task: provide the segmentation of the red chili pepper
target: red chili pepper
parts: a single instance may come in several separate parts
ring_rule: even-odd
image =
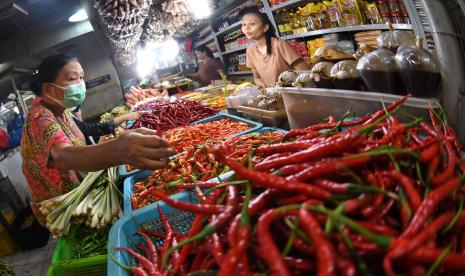
[[[427,176],[429,180],[433,178],[435,174],[437,168],[439,164],[440,159],[438,155],[437,155],[435,156],[434,156],[430,162],[429,162],[427,170]]]
[[[371,115],[367,115],[371,117],[369,119],[365,121],[363,125],[369,125],[385,115],[386,115],[386,111],[389,112],[393,110],[405,102],[408,98],[412,96],[412,94],[409,94],[404,96],[400,99],[387,106],[386,109],[382,109]]]
[[[392,260],[398,259],[408,254],[417,248],[423,243],[433,236],[443,227],[454,217],[454,213],[446,213],[441,215],[436,219],[427,227],[410,240],[404,239],[395,240],[392,244],[390,249],[385,257],[383,262],[383,266],[385,271],[388,275],[396,275],[392,267]]]
[[[131,270],[132,273],[137,276],[151,276],[141,267],[133,267]]]
[[[410,223],[406,229],[401,236],[403,238],[409,238],[417,234],[420,229],[424,226],[429,217],[434,211],[439,204],[458,187],[460,182],[458,178],[453,178],[443,185],[431,191],[425,198],[420,205]]]
[[[203,215],[196,215],[189,231],[186,236],[186,238],[190,238],[194,236],[201,230],[203,220],[207,216]],[[181,250],[181,252],[177,263],[174,265],[173,270],[175,272],[180,268],[185,261],[187,257],[192,244],[186,244]],[[225,189],[216,189],[209,195],[205,201],[205,203],[211,204],[216,202],[221,195],[223,194],[224,190]]]
[[[149,275],[157,275],[157,271],[155,265],[152,263],[145,257],[139,254],[133,250],[129,248],[123,247],[116,247],[112,249],[114,250],[125,251],[129,254],[134,257],[139,264],[148,274]],[[141,270],[137,271],[140,272],[140,271]]]
[[[347,259],[339,259],[337,263],[338,268],[340,272],[340,275],[345,276],[353,276],[357,275],[357,270],[354,263],[351,260]]]
[[[438,143],[435,143],[429,146],[421,152],[419,157],[419,161],[425,163],[429,162],[434,156],[436,156],[439,150],[439,146]]]
[[[140,231],[143,233],[151,235],[155,237],[162,238],[166,238],[166,234],[164,234],[154,230],[142,228]]]
[[[457,161],[458,160],[454,150],[451,144],[446,138],[443,142],[447,151],[448,156],[448,160],[446,169],[442,172],[433,177],[430,181],[430,183],[434,186],[436,186],[443,183],[448,180],[454,176],[454,171]]]
[[[158,257],[158,253],[155,246],[149,236],[142,232],[135,233],[143,237],[145,240],[147,247],[149,255],[145,255],[148,256],[150,261],[154,264],[157,271],[158,271],[159,260]]]
[[[422,246],[409,254],[403,259],[407,262],[411,262],[417,264],[421,264],[430,266],[441,256],[444,250],[443,249],[433,248],[426,246]],[[465,254],[448,253],[442,262],[442,267],[446,268],[449,270],[465,271]]]
[[[171,199],[171,198],[157,191],[154,191],[154,194],[158,197],[163,201],[174,208],[193,213],[198,214],[203,214],[208,215],[221,213],[225,211],[225,207],[221,205],[209,204],[195,204]]]
[[[373,202],[373,197],[371,194],[363,193],[358,197],[353,199],[347,200],[344,203],[344,212],[347,214],[354,215],[358,213],[361,209],[370,204]]]
[[[305,135],[309,135],[315,137],[319,135],[320,134],[316,131],[308,129],[292,129],[287,133],[285,134],[283,138],[284,140],[298,136]]]
[[[328,275],[336,275],[336,253],[335,249],[327,237],[326,237],[317,221],[313,216],[307,209],[308,205],[304,203],[299,211],[299,221],[303,228],[313,241],[315,245],[317,262],[317,271],[319,276]]]
[[[218,266],[221,266],[222,263],[224,258],[223,246],[219,236],[218,233],[214,233],[211,238],[212,242],[212,249],[213,255]]]
[[[157,204],[157,208],[159,213],[160,218],[162,222],[166,232],[167,232],[166,237],[164,241],[163,247],[161,249],[162,255],[170,247],[175,235],[174,231],[169,222],[161,207]]]
[[[255,185],[263,187],[277,189],[277,190],[295,192],[303,193],[311,197],[322,199],[328,199],[331,195],[330,193],[318,187],[308,184],[296,181],[291,181],[275,175],[263,172],[251,171],[243,167],[233,160],[227,158],[218,151],[215,153],[218,160],[224,160],[224,163],[234,170],[240,177],[251,181]]]
[[[286,179],[290,180],[299,181],[306,181],[315,178],[320,177],[340,171],[344,171],[346,168],[350,169],[365,165],[371,160],[370,157],[365,156],[361,157],[357,157],[353,158],[349,157],[345,157],[336,159],[330,159],[320,162],[315,163],[314,165],[307,168],[296,174],[288,176]]]
[[[262,215],[261,215],[258,221],[257,234],[258,241],[260,246],[260,251],[263,258],[267,263],[271,273],[271,275],[278,275],[282,276],[291,275],[291,273],[285,262],[278,249],[274,243],[273,239],[269,231],[270,226],[273,221],[281,217],[291,214],[295,214],[297,212],[295,210],[285,211],[279,211],[275,209],[270,209]]]
[[[293,154],[287,157],[283,158],[277,158],[273,160],[266,162],[262,162],[254,167],[256,170],[265,171],[290,164],[296,164],[317,159],[326,157],[337,152],[341,152],[349,149],[354,147],[357,143],[356,142],[360,137],[361,133],[357,130],[350,129],[350,131],[346,131],[340,134],[341,135],[336,135],[325,141],[316,144],[307,149]]]
[[[222,212],[213,218],[211,222],[200,232],[194,236],[181,241],[177,246],[171,247],[163,257],[163,265],[165,268],[168,263],[169,256],[176,250],[181,247],[197,240],[202,239],[218,231],[223,228],[230,219],[234,216],[236,211],[238,207],[238,200],[239,198],[237,186],[233,185],[226,186],[227,192],[226,206]]]
[[[394,171],[386,172],[383,175],[391,177],[399,182],[404,190],[410,202],[411,208],[412,206],[413,212],[417,210],[421,203],[421,198],[417,190],[418,189],[415,189],[413,180],[411,179],[407,176],[399,172],[392,170]]]
[[[294,271],[298,270],[301,271],[314,271],[315,269],[315,265],[314,267],[313,263],[308,260],[295,258],[296,257],[290,257],[288,256],[283,258],[288,267],[292,269]]]

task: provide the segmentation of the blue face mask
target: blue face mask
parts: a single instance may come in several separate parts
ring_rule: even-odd
[[[85,98],[86,89],[84,81],[79,83],[63,87],[52,83],[50,83],[50,84],[64,90],[64,99],[59,102],[66,108],[69,108],[82,104]]]

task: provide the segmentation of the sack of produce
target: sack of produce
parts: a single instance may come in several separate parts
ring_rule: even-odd
[[[395,30],[394,29],[391,23],[388,23],[388,25],[389,31],[381,33],[378,37],[377,40],[378,46],[384,48],[393,52],[395,54],[399,46],[404,45],[414,45],[415,43],[413,35],[411,32]]]
[[[372,47],[371,47],[365,44],[361,44],[359,48],[357,50],[353,55],[353,58],[357,61],[363,56],[368,53],[373,51],[377,49]]]
[[[354,60],[345,60],[337,63],[331,68],[330,74],[332,81],[335,87],[339,89],[358,90],[360,89],[360,79],[359,74],[356,68],[358,62]]]
[[[422,39],[417,37],[417,46],[400,46],[395,57],[395,60],[399,68],[402,83],[408,93],[412,93],[414,96],[423,97],[430,97],[434,95],[439,85],[441,78],[439,71],[438,61],[432,53],[422,47]]]
[[[311,59],[320,62],[320,61],[339,62],[337,61],[352,59],[352,55],[354,51],[352,42],[348,41],[342,41],[335,43],[328,43],[321,47],[316,50]]]
[[[292,86],[292,84],[296,79],[298,76],[298,74],[294,71],[285,71],[281,73],[278,78],[277,85],[284,87],[288,87]]]
[[[368,90],[371,91],[386,93],[392,93],[396,94],[402,91],[399,87],[399,83],[398,68],[395,61],[394,55],[391,51],[381,48],[380,48],[363,56],[357,63],[357,69]]]
[[[299,75],[293,84],[294,87],[315,87],[315,85],[312,80],[311,77],[311,73],[309,72],[305,72],[300,74]]]
[[[331,70],[334,65],[334,63],[330,62],[319,62],[312,68],[310,77],[316,87],[321,88],[333,88],[333,86],[330,75]]]

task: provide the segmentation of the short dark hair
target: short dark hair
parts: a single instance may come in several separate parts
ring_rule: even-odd
[[[38,68],[38,72],[35,78],[30,85],[32,90],[35,95],[41,97],[42,95],[42,85],[45,83],[53,83],[58,76],[60,70],[67,64],[72,60],[76,60],[76,57],[71,56],[64,54],[58,54],[47,57],[41,63]]]
[[[253,14],[257,16],[259,18],[263,25],[268,25],[268,29],[265,33],[267,49],[267,54],[271,54],[272,50],[271,39],[274,37],[276,37],[275,30],[272,24],[267,15],[259,11],[259,9],[255,7],[250,7],[245,9],[240,13],[242,18],[246,15]]]
[[[204,45],[203,45],[196,47],[194,51],[199,52],[204,52],[208,57],[212,58],[214,57],[212,52],[211,49]]]

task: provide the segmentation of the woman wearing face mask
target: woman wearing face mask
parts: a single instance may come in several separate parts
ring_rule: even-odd
[[[242,23],[242,31],[248,39],[255,42],[252,46],[248,47],[246,53],[246,66],[252,70],[255,83],[258,85],[271,86],[275,84],[279,76],[283,71],[292,70],[309,70],[307,65],[291,46],[290,44],[283,40],[276,38],[272,25],[267,16],[256,9],[250,9],[243,12]]]
[[[23,130],[21,153],[23,160],[23,171],[27,181],[32,200],[33,211],[35,203],[58,196],[67,192],[79,185],[81,177],[78,171],[95,171],[121,164],[130,164],[136,167],[146,169],[155,169],[162,168],[166,165],[168,157],[174,154],[174,150],[168,148],[168,142],[157,136],[155,131],[144,129],[139,129],[126,132],[113,141],[86,147],[84,137],[74,122],[68,108],[79,105],[83,102],[85,95],[84,72],[77,59],[60,54],[45,59],[40,65],[38,71],[38,79],[33,88],[34,93],[41,98],[29,109]],[[43,218],[38,217],[39,221],[44,222]]]
[[[214,58],[213,54],[209,48],[205,46],[200,46],[195,49],[195,54],[197,58],[199,65],[199,70],[197,73],[187,74],[186,76],[191,78],[200,80],[201,85],[206,86],[210,84],[214,80],[219,80],[222,78],[218,72],[219,69],[224,72],[224,68],[221,62]]]

